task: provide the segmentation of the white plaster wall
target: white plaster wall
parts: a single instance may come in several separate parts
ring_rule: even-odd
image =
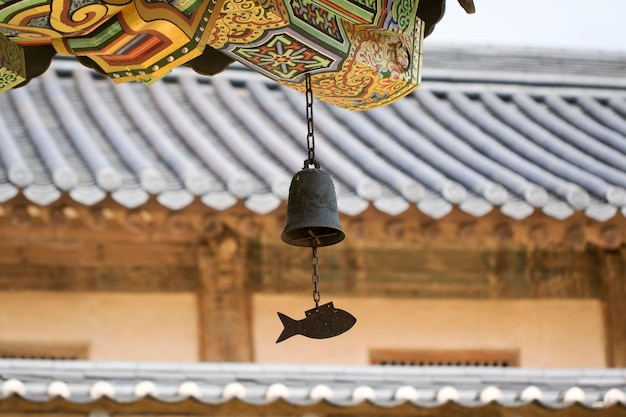
[[[347,310],[357,318],[357,323],[351,330],[335,338],[315,340],[297,336],[275,345],[275,341],[283,327],[275,312],[279,311],[295,319],[304,319],[304,311],[314,306],[309,293],[301,296],[256,294],[253,299],[253,333],[256,361],[266,363],[310,363],[369,364],[369,349],[520,349],[520,366],[556,368],[565,367],[605,367],[605,341],[602,306],[601,302],[594,300],[468,300],[401,299],[329,297],[322,292],[321,304],[333,300],[336,307]]]
[[[90,359],[99,360],[160,361],[198,361],[198,326],[196,297],[192,294],[172,294],[148,293],[144,294],[33,292],[0,292],[0,342],[19,343],[88,343],[90,347]]]

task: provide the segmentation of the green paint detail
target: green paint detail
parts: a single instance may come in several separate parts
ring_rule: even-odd
[[[276,36],[266,45],[270,47],[275,47],[279,42],[285,45],[291,45],[292,43],[292,39],[291,39],[286,36],[282,34],[277,36]]]
[[[297,31],[309,39],[313,39],[339,55],[348,55],[350,48],[350,44],[342,21],[342,17],[333,10],[324,7],[314,0],[292,0],[286,3],[291,23]],[[312,5],[321,9],[327,14],[326,19],[330,22],[335,22],[339,33],[334,37],[326,33],[319,28],[313,26],[304,20],[294,12],[294,8],[306,7]],[[319,25],[324,23],[324,18],[318,14],[314,22]],[[339,38],[344,41],[336,39]]]
[[[282,79],[286,79],[291,80],[302,73],[297,69],[293,69],[285,73],[279,69],[279,65],[275,63],[268,59],[264,61],[268,64],[277,69],[270,71]],[[320,68],[325,68],[330,65],[331,61],[320,56],[315,56],[311,58],[313,62],[308,63],[303,66],[309,70],[314,70]],[[300,55],[292,57],[295,59],[303,58],[303,56]]]
[[[27,75],[25,65],[25,60],[24,51],[22,47],[14,43],[3,35],[0,35],[0,91],[5,91],[12,88],[25,81]]]
[[[332,61],[322,56],[318,55],[315,56],[311,58],[316,62],[314,63],[305,65],[306,68],[309,69],[324,68],[330,66],[330,65]]]
[[[242,48],[238,48],[236,51],[237,54],[248,60],[252,58],[255,54],[259,53],[260,49],[261,48],[248,48],[246,49]]]
[[[375,1],[363,2],[369,4],[358,4],[345,0],[339,0],[333,1],[333,5],[337,6],[332,8],[327,4],[323,4],[322,2],[313,0],[317,5],[339,15],[342,18],[348,21],[356,24],[373,23],[377,12],[377,5]]]
[[[320,53],[319,51],[285,34],[281,34],[274,37],[261,47],[237,48],[232,52],[265,73],[270,74],[282,80],[291,80],[301,75],[307,71],[326,68],[330,68],[334,61]]]
[[[292,79],[297,75],[300,73],[296,70],[293,70],[286,73],[283,72],[279,70],[270,71],[273,73],[277,76],[282,79]]]
[[[189,16],[201,6],[203,2],[203,0],[194,0],[187,2],[184,6],[180,7],[177,7],[178,10],[187,16]]]
[[[10,3],[2,7],[0,11],[0,23],[7,23],[14,15],[23,11],[29,9],[42,5],[50,4],[51,2],[48,0],[22,0],[16,2]]]
[[[93,33],[91,35],[77,38],[68,38],[67,41],[69,46],[74,52],[95,51],[102,49],[112,42],[123,33],[123,29],[117,20],[112,19],[111,23],[105,25]]]
[[[378,5],[376,0],[354,0],[354,4],[355,3],[361,6],[366,9],[374,12],[378,9]]]
[[[10,90],[15,87],[21,83],[26,80],[15,72],[5,67],[0,66],[0,93]]]
[[[412,0],[395,0],[393,7],[393,18],[398,24],[398,28],[402,31],[406,31],[413,27],[417,10],[415,6],[415,8]]]

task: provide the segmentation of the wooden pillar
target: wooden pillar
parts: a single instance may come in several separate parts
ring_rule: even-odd
[[[199,277],[200,281],[199,292],[200,354],[200,360],[207,361],[249,362],[253,360],[253,352],[251,330],[250,296],[246,286],[246,258],[245,241],[229,233],[225,233],[198,248],[198,257]]]
[[[626,258],[626,247],[619,250],[607,250],[603,251],[601,264],[603,285],[603,296],[605,304],[606,320],[607,356],[607,366],[612,367],[626,367],[626,301]]]

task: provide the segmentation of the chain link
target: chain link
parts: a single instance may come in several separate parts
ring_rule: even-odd
[[[306,99],[306,107],[307,127],[308,131],[307,136],[307,140],[308,158],[305,162],[305,168],[311,165],[316,165],[315,158],[315,146],[313,118],[313,95],[311,81],[311,77],[309,73],[305,73]]]
[[[307,142],[308,158],[305,162],[305,168],[311,165],[317,166],[315,159],[315,144],[314,133],[313,110],[313,96],[310,73],[305,73],[306,100],[307,135]],[[313,299],[315,303],[315,309],[319,308],[320,295],[319,288],[320,277],[319,272],[319,259],[317,253],[317,246],[312,246],[312,265],[313,269],[312,278],[312,282],[314,286],[313,295]]]
[[[312,265],[313,267],[312,282],[314,286],[313,295],[313,299],[315,304],[317,310],[319,306],[320,296],[319,288],[320,276],[318,271],[319,269],[319,259],[317,253],[317,246],[313,246],[312,251]]]

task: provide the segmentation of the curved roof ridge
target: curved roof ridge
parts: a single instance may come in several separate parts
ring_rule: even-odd
[[[371,118],[383,128],[388,130],[390,134],[397,138],[401,143],[417,155],[421,155],[420,148],[414,146],[418,144],[412,142],[406,139],[416,133],[411,131],[407,126],[402,123],[401,119],[386,108],[377,108],[367,112],[367,117]],[[415,178],[433,190],[443,195],[445,194],[445,189],[448,184],[454,181],[433,167],[431,161],[426,158],[422,160],[416,157],[414,169]],[[459,186],[464,188],[460,183]]]
[[[125,111],[133,121],[135,125],[143,134],[145,138],[152,146],[157,155],[168,164],[169,167],[175,172],[186,188],[196,195],[206,193],[210,188],[210,181],[194,162],[183,153],[168,137],[158,126],[151,115],[146,111],[137,97],[138,96],[131,91],[135,88],[129,84],[120,84],[115,86],[114,91],[118,96]]]
[[[0,113],[0,149],[3,149],[0,153],[0,161],[6,170],[6,174],[10,182],[16,186],[22,188],[32,184],[35,175],[29,166],[12,133],[9,129],[1,111]]]
[[[420,93],[418,89],[417,97],[428,111],[452,130],[465,139],[474,147],[490,157],[501,160],[512,169],[525,177],[567,200],[578,209],[585,207],[588,203],[588,196],[586,192],[580,193],[577,186],[562,179],[522,158],[496,141],[466,119],[444,107],[432,93],[424,91]]]
[[[458,77],[464,74],[483,79],[495,76],[501,80],[518,80],[544,85],[577,85],[589,87],[618,88],[626,88],[626,81],[623,76],[626,59],[626,53],[620,52],[592,51],[568,49],[483,45],[446,45],[436,44],[424,49],[424,76],[428,77],[442,73],[442,70],[450,76]]]
[[[359,195],[367,200],[372,200],[378,197],[380,192],[378,183],[366,175],[361,169],[348,159],[326,140],[324,135],[318,134],[316,140],[317,159],[332,175],[352,187]],[[264,100],[256,95],[259,91],[252,91],[255,98],[259,104],[276,123],[283,128],[293,137],[302,137],[302,162],[307,158],[306,139],[307,131],[305,118],[297,119],[293,113],[295,111],[288,100],[284,103],[274,100]]]
[[[601,105],[598,101],[592,97],[577,97],[576,100],[577,104],[596,119],[622,134],[622,135],[626,135],[626,121],[620,118],[613,112],[611,112],[610,107]]]
[[[143,188],[150,193],[159,193],[165,189],[165,180],[154,164],[145,156],[128,136],[126,130],[119,126],[118,120],[112,115],[108,107],[102,104],[102,98],[93,80],[92,74],[84,69],[78,69],[71,74],[76,81],[79,92],[85,98],[84,102],[88,111],[101,129],[108,142],[117,152],[121,159],[139,180]]]
[[[236,151],[228,141],[229,137],[237,137],[240,133],[231,126],[223,121],[220,117],[213,117],[220,114],[220,108],[216,106],[202,94],[199,94],[197,88],[198,86],[194,80],[197,76],[186,75],[179,78],[186,98],[189,100],[194,109],[199,115],[203,122],[207,124],[217,137],[223,144],[224,149],[229,153],[230,163],[237,166],[240,172],[227,179],[227,188],[235,195],[240,198],[245,197],[249,197],[254,191],[257,181],[244,165],[237,155]]]
[[[488,68],[482,69],[469,69],[461,67],[433,68],[425,66],[422,77],[423,82],[434,83],[438,82],[459,84],[478,85],[491,84],[494,88],[507,89],[518,89],[522,88],[537,89],[557,89],[568,91],[576,90],[587,93],[601,93],[607,96],[618,94],[626,87],[626,81],[623,76],[614,78],[591,75],[579,75],[552,73],[547,74],[535,73],[530,70],[523,71],[518,69],[513,69],[506,71]],[[454,66],[460,63],[449,63]]]
[[[47,129],[29,93],[23,89],[16,89],[9,92],[10,97],[14,100],[17,110],[40,157],[47,169],[55,185],[62,190],[68,190],[74,188],[78,183],[78,175],[67,159],[50,133]]]
[[[403,116],[403,112],[398,111],[399,115],[392,109],[386,108],[381,108],[369,114],[372,119],[383,126],[405,146],[417,155],[423,158],[428,167],[444,174],[443,178],[437,179],[438,183],[434,189],[442,194],[449,202],[457,204],[467,199],[468,195],[466,188],[482,195],[485,191],[486,179],[479,173],[464,165],[439,149],[423,136],[406,125]],[[400,110],[397,106],[394,110]]]
[[[560,119],[555,115],[545,111],[533,98],[527,95],[517,94],[512,96],[513,102],[527,115],[538,124],[542,126],[564,140],[572,144],[576,147],[617,168],[623,166],[623,162],[613,148],[601,142],[595,140],[584,132],[577,129],[571,125]]]
[[[194,202],[193,188],[203,204],[224,211],[238,202],[255,213],[266,213],[278,207],[285,196],[290,171],[298,170],[306,156],[305,99],[239,65],[211,80],[181,68],[149,88],[138,84],[115,85],[70,60],[53,60],[51,71],[55,73],[33,80],[28,86],[0,95],[0,130],[7,130],[0,140],[15,146],[1,146],[0,199],[7,201],[21,195],[38,206],[50,204],[63,196],[51,169],[55,158],[40,150],[47,137],[79,179],[75,187],[68,190],[70,199],[83,206],[95,205],[108,195],[103,184],[94,183],[93,171],[72,141],[64,124],[82,124],[95,148],[123,178],[121,186],[109,193],[112,199],[128,208],[140,207],[150,201],[176,211]],[[423,78],[422,87],[415,93],[384,108],[362,113],[347,113],[321,103],[317,108],[317,158],[334,179],[340,212],[353,216],[363,212],[369,204],[392,217],[406,211],[412,203],[425,215],[440,219],[454,208],[481,217],[499,204],[499,213],[518,220],[533,214],[533,207],[541,207],[544,214],[563,220],[588,203],[583,214],[592,221],[606,222],[618,212],[626,216],[625,164],[622,155],[537,101],[529,107],[566,126],[580,143],[574,143],[536,120],[523,108],[524,100],[552,95],[564,98],[572,109],[621,135],[619,127],[626,124],[626,88],[590,88],[586,83],[569,86],[529,83],[524,79],[502,81],[487,74],[471,80]],[[469,117],[453,105],[455,96],[465,102],[517,133],[540,145],[530,153],[541,153],[540,158],[503,145],[489,133],[483,117]],[[535,164],[551,153],[585,174],[568,181]],[[17,166],[26,164],[33,178],[21,191],[7,177],[8,163]],[[239,137],[242,147],[262,162],[247,162],[229,148]],[[359,147],[386,164],[386,169],[377,169],[356,154]],[[272,174],[265,170],[251,170],[250,163],[255,167],[270,166],[285,179],[280,187],[272,185]],[[167,145],[179,149],[180,167],[174,168]],[[560,141],[565,148],[553,148],[539,142],[547,137]],[[462,67],[467,55],[460,61],[449,60],[446,65],[452,70]],[[516,112],[516,125],[501,115],[508,110]],[[187,168],[200,182],[186,181],[183,173]],[[497,111],[489,110],[489,96],[495,94]],[[38,127],[25,110],[35,107]],[[62,119],[71,112],[81,120],[75,123]],[[607,122],[585,107],[586,103],[593,107]],[[207,162],[211,159],[224,167],[216,168]],[[25,96],[26,107],[19,105],[20,95]],[[488,58],[496,66],[497,55]],[[209,185],[204,193],[197,186]],[[137,118],[137,111],[148,116]],[[52,92],[61,87],[61,95]]]
[[[383,190],[380,183],[388,185],[388,181],[384,177],[384,175],[376,174],[358,160],[352,152],[346,152],[347,148],[343,142],[339,141],[333,129],[322,129],[323,122],[318,124],[317,133],[318,131],[317,139],[314,144],[318,150],[317,155],[323,157],[325,152],[323,146],[327,143],[349,164],[361,172],[361,178],[357,187],[357,194],[366,199],[373,201],[380,197]],[[292,89],[283,88],[282,91],[293,112],[301,117],[303,121],[307,123],[305,106],[300,105],[305,101],[299,102],[299,100],[304,99],[304,95]],[[362,144],[357,145],[357,154],[367,159],[372,156],[364,149]],[[346,136],[348,140],[353,139],[353,135],[338,125],[334,124],[334,127],[341,130]],[[378,158],[371,158],[369,161],[380,168],[385,164]],[[321,110],[316,111],[318,119],[323,119],[323,114]],[[326,118],[325,123],[329,124],[333,123],[332,119]]]
[[[263,121],[257,117],[245,102],[238,97],[229,80],[217,77],[211,81],[219,98],[236,118],[247,130],[248,135],[255,138],[259,142],[254,144],[236,134],[234,139],[229,137],[230,145],[233,146],[233,151],[244,161],[248,168],[267,180],[273,190],[283,199],[287,198],[290,179],[285,167],[276,167],[271,159],[260,158],[261,153],[270,151],[272,158],[282,145]],[[295,149],[289,147],[285,151],[293,156],[295,162],[300,160],[296,156]],[[251,145],[259,149],[250,149]],[[277,158],[281,163],[281,158]]]
[[[620,113],[624,116],[626,117],[626,102],[623,98],[619,99],[617,98],[613,98],[609,100],[609,106],[616,111]]]
[[[318,122],[317,126],[317,130],[323,133],[324,137],[331,141],[336,148],[340,149],[347,155],[369,176],[385,184],[400,194],[403,194],[402,184],[411,181],[408,175],[389,164],[387,161],[377,155],[362,143],[357,140],[351,131],[350,131],[337,122],[329,113],[324,106],[320,102],[315,111],[315,118]],[[292,90],[286,91],[287,99],[291,101],[292,106],[298,109],[303,118],[305,117],[305,106],[297,107],[295,100],[303,96]]]
[[[466,173],[477,172],[482,177],[481,184],[475,191],[487,196],[489,192],[489,183],[496,182],[509,190],[522,196],[534,206],[542,206],[547,199],[547,193],[539,186],[531,183],[521,175],[501,165],[460,140],[443,126],[433,119],[426,116],[428,110],[418,101],[406,100],[393,106],[400,116],[415,129],[423,132],[432,142],[428,141],[424,143],[415,143],[415,146],[432,148],[451,158],[453,157],[462,162],[467,169],[456,174],[466,178]]]
[[[595,159],[587,153],[583,152],[578,148],[556,136],[546,129],[540,126],[528,122],[527,116],[518,110],[506,105],[496,94],[490,92],[486,92],[480,95],[481,100],[491,112],[529,139],[536,143],[549,152],[567,160],[594,173],[610,183],[616,184],[622,187],[626,187],[626,172],[620,171]]]
[[[121,186],[121,177],[118,172],[114,169],[112,164],[99,147],[95,143],[91,134],[87,129],[82,121],[77,115],[70,103],[64,91],[61,87],[56,74],[52,71],[47,71],[42,75],[41,80],[44,90],[54,110],[70,141],[90,170],[95,181],[100,187],[106,191],[113,191]]]
[[[581,185],[589,192],[601,191],[600,197],[605,198],[608,191],[609,184],[602,179],[585,172],[576,166],[547,152],[541,152],[542,148],[530,141],[521,134],[499,120],[483,108],[471,102],[467,96],[458,92],[451,92],[448,96],[454,107],[471,119],[480,127],[509,148],[524,156],[526,160],[531,161],[536,165],[552,173],[573,183]]]
[[[157,83],[150,87],[160,109],[181,139],[188,147],[194,151],[196,157],[206,165],[216,181],[222,181],[231,192],[239,197],[245,197],[252,193],[252,179],[238,167],[209,140],[203,134],[199,129],[190,119],[187,114],[176,105],[171,105],[173,99],[163,84]],[[187,96],[189,89],[186,83],[186,76],[180,79],[183,93]],[[209,188],[203,192],[210,192]]]
[[[431,176],[434,169],[429,166],[425,168],[427,164],[422,160],[413,155],[408,149],[391,140],[382,144],[380,139],[393,133],[392,131],[384,132],[367,118],[365,114],[360,112],[352,112],[333,106],[324,106],[327,110],[335,116],[335,124],[343,121],[350,129],[358,134],[358,137],[367,143],[374,149],[376,149],[389,160],[399,165],[406,174],[398,179],[400,181],[394,185],[402,195],[410,201],[415,202],[423,197],[424,193],[423,185],[420,178],[423,174],[422,170],[428,169]]]
[[[260,126],[262,130],[263,135],[260,139],[271,152],[275,158],[280,160],[293,174],[303,168],[302,162],[305,156],[302,149],[297,147],[293,141],[290,132],[285,133],[289,140],[278,140],[276,133],[272,134],[275,124],[273,120],[265,120],[254,111],[246,112],[246,117],[251,133],[254,133],[252,126]],[[260,80],[250,80],[246,82],[246,86],[249,90],[252,97],[259,108],[263,110],[263,104],[259,102],[270,102],[273,98],[269,97],[270,91],[266,88],[267,82]],[[245,102],[239,99],[239,104],[247,106]]]
[[[549,108],[558,114],[570,123],[574,125],[599,141],[611,147],[626,156],[626,137],[600,124],[581,111],[577,111],[565,102],[561,97],[553,95],[545,96],[545,101]]]

